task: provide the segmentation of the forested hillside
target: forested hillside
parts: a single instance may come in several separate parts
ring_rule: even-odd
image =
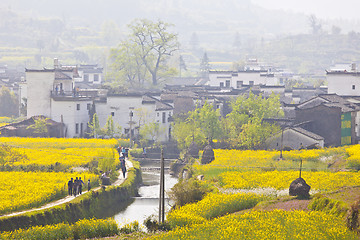
[[[315,18],[315,22],[311,22],[310,16],[277,10],[267,10],[252,4],[250,0],[245,1],[227,0],[219,2],[215,0],[205,1],[192,1],[188,0],[178,1],[159,0],[150,2],[145,0],[104,1],[96,0],[90,2],[83,0],[74,1],[14,0],[3,0],[0,12],[0,64],[21,67],[39,67],[51,65],[54,57],[61,59],[65,64],[82,63],[98,63],[106,67],[110,48],[117,46],[130,30],[126,26],[136,18],[159,19],[174,25],[173,30],[178,33],[181,52],[187,65],[192,73],[185,74],[195,74],[204,52],[207,52],[213,69],[231,67],[231,63],[223,65],[220,63],[242,62],[250,56],[300,73],[321,72],[332,63],[358,61],[359,23],[352,22],[323,20]],[[320,26],[319,31],[314,32],[314,26]]]

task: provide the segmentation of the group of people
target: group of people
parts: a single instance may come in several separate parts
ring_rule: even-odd
[[[124,147],[119,146],[117,149],[118,153],[119,153],[120,167],[123,174],[124,179],[125,178],[126,170],[125,157],[128,157],[128,149],[127,149]]]
[[[75,180],[72,177],[68,182],[68,193],[70,196],[73,195],[76,197],[76,195],[82,194],[83,185],[84,187],[85,185],[85,184],[81,178],[82,177],[76,177]],[[119,146],[117,149],[117,150],[119,154],[120,165],[123,175],[124,179],[127,169],[126,171],[125,157],[129,156],[128,155],[128,149],[127,149],[124,147]],[[90,178],[87,183],[88,191],[90,191],[91,187],[90,182]],[[106,176],[106,173],[103,173],[103,176]]]
[[[76,197],[76,195],[82,194],[82,188],[85,184],[81,178],[82,177],[76,177],[74,181],[72,177],[68,182],[68,193],[70,196],[73,195]],[[87,183],[88,191],[90,191],[91,187],[90,180],[90,178]]]

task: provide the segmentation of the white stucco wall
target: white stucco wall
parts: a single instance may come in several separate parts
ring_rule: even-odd
[[[359,96],[360,94],[360,76],[356,76],[349,74],[328,74],[327,76],[328,88],[328,93],[331,94],[336,93],[337,95],[344,96]],[[355,89],[353,89],[353,86],[355,86]]]
[[[173,110],[159,111],[155,111],[155,103],[146,103],[142,104],[142,96],[109,96],[106,103],[104,102],[96,102],[96,112],[99,118],[99,123],[102,128],[106,123],[107,118],[113,113],[113,118],[114,124],[118,125],[122,127],[122,133],[125,133],[125,129],[129,129],[129,124],[130,118],[129,114],[131,109],[133,113],[132,121],[133,121],[132,129],[140,127],[148,123],[157,122],[162,130],[158,140],[163,141],[167,141],[169,138],[169,132],[170,124],[168,121],[169,113],[172,117],[173,113]],[[162,122],[162,112],[165,112],[165,123]]]
[[[27,96],[28,100],[27,104],[27,117],[29,118],[33,116],[39,115],[43,115],[50,118],[50,107],[51,103],[50,98],[50,94],[53,87],[54,79],[55,75],[53,71],[46,72],[32,71],[26,71],[27,89]]]
[[[289,147],[293,149],[299,149],[303,147],[307,147],[314,144],[318,144],[319,146],[323,148],[324,146],[324,140],[316,140],[307,136],[290,129],[285,129],[283,132],[283,148],[285,147]],[[273,149],[280,150],[281,148],[281,133],[279,133],[274,136],[270,138],[266,141],[267,149]]]
[[[56,101],[52,100],[52,106],[51,117],[54,121],[61,122],[61,117],[62,115],[64,125],[65,123],[66,133],[65,137],[82,137],[86,129],[87,125],[89,121],[89,116],[87,108],[88,104],[92,105],[92,101],[88,100],[84,101],[77,100],[71,101]],[[77,107],[78,103],[80,105],[80,109],[78,111]],[[78,124],[78,132],[76,132],[76,124]],[[81,128],[81,123],[83,127]]]
[[[105,125],[108,118],[113,111],[114,116],[113,117],[114,124],[121,126],[123,133],[125,128],[129,128],[129,123],[130,117],[129,119],[130,107],[135,109],[141,107],[142,96],[108,96],[106,103],[100,102],[96,102],[96,107],[95,105],[96,112],[99,118],[99,122],[101,127]],[[133,121],[137,122],[138,120],[137,116],[134,113]]]
[[[87,76],[88,74],[88,81],[89,83],[100,84],[102,83],[102,73],[85,73]],[[78,72],[80,77],[75,79],[76,82],[82,82],[84,81],[84,71],[80,70]],[[94,81],[94,75],[98,75],[98,81]]]
[[[260,72],[237,72],[231,73],[233,72],[226,71],[222,72],[221,71],[217,72],[210,72],[209,75],[209,80],[208,85],[213,86],[219,87],[222,82],[224,87],[226,87],[226,80],[230,81],[230,86],[228,86],[236,89],[237,87],[237,82],[241,80],[243,85],[250,85],[251,81],[254,85],[265,85],[266,83],[266,77],[262,77],[260,76]]]

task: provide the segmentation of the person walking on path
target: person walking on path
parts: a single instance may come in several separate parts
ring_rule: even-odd
[[[146,149],[147,148],[143,147],[143,158],[146,159],[147,157],[146,153]]]
[[[72,195],[73,185],[73,178],[70,178],[72,179],[68,181],[68,195],[72,196],[70,195]]]
[[[73,193],[74,197],[76,197],[78,189],[78,177],[76,177],[73,184]]]
[[[121,156],[122,148],[120,145],[117,147],[117,149],[119,156]]]
[[[87,183],[88,191],[90,191],[91,187],[90,180],[89,178]]]
[[[79,177],[78,184],[78,194],[82,194],[82,187],[84,184],[84,183],[81,178],[82,177]]]
[[[126,167],[125,163],[125,159],[123,158],[121,159],[120,160],[120,164],[124,179],[125,179]]]

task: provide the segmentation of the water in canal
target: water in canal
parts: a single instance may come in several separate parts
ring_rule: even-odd
[[[156,170],[142,170],[143,185],[138,189],[139,197],[135,197],[133,202],[124,210],[116,214],[114,217],[120,227],[136,220],[142,225],[144,220],[151,215],[155,215],[158,216],[159,207],[160,177],[160,171]],[[177,178],[172,177],[166,170],[165,173],[165,191],[168,191],[177,182]],[[170,209],[169,201],[166,199],[165,204],[165,211]],[[167,194],[165,192],[165,197],[167,198]],[[158,217],[155,218],[158,219]]]

